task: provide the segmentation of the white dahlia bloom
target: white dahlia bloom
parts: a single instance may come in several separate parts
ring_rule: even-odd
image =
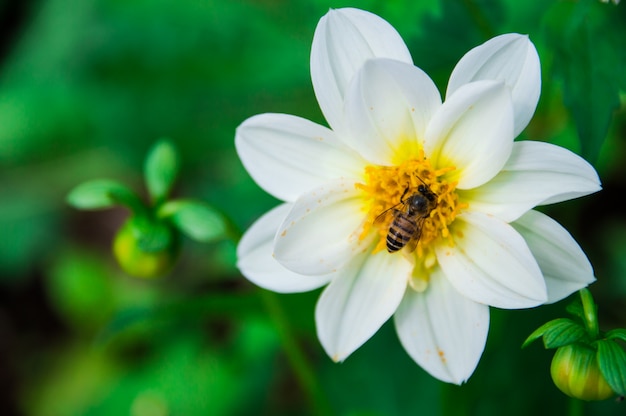
[[[238,246],[238,267],[249,280],[264,288],[281,293],[309,291],[326,285],[314,311],[318,336],[324,349],[334,361],[342,361],[369,339],[392,315],[401,342],[408,354],[433,377],[459,385],[471,376],[484,349],[489,325],[489,306],[508,309],[533,307],[563,298],[594,281],[593,270],[583,251],[563,226],[532,208],[593,193],[601,189],[597,173],[588,163],[568,150],[547,143],[527,141],[513,142],[534,114],[540,92],[540,65],[536,50],[526,35],[506,34],[492,39],[468,52],[454,68],[443,103],[433,81],[413,64],[409,51],[397,32],[387,22],[369,12],[349,8],[329,11],[317,25],[312,45],[311,74],[316,97],[330,128],[287,114],[262,114],[249,118],[238,127],[234,144],[245,167],[261,188],[284,202],[251,225]],[[388,246],[398,243],[405,248],[390,252]]]

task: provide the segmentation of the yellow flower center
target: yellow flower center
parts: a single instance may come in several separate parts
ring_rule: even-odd
[[[432,248],[437,241],[447,240],[451,246],[453,242],[448,228],[458,214],[460,210],[466,208],[466,204],[459,203],[456,191],[456,182],[448,182],[445,178],[455,167],[434,170],[428,160],[420,150],[416,158],[403,161],[395,166],[386,166],[370,165],[365,168],[365,183],[357,183],[357,187],[366,193],[365,209],[367,218],[360,238],[365,238],[373,227],[380,237],[374,252],[387,249],[391,227],[396,233],[390,237],[392,243],[412,249],[417,257],[416,266],[428,268],[433,266],[436,262]],[[408,217],[407,221],[402,220]]]

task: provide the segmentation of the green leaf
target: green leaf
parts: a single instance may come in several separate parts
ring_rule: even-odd
[[[597,159],[600,149],[606,138],[613,113],[620,105],[619,90],[623,74],[624,60],[621,52],[623,37],[618,31],[616,24],[611,22],[611,16],[609,10],[598,2],[557,2],[548,14],[547,22],[549,47],[554,51],[553,68],[555,74],[563,80],[564,101],[571,114],[577,129],[583,157],[593,162]]]
[[[178,155],[174,146],[168,139],[162,139],[155,144],[146,158],[145,167],[145,178],[148,191],[153,201],[161,201],[166,199],[174,184],[179,168]]]
[[[522,349],[535,340],[543,336],[543,341],[545,348],[556,348],[562,346],[571,344],[580,340],[586,337],[586,331],[581,325],[567,318],[560,318],[548,322],[537,329],[523,342]]]
[[[137,195],[130,189],[124,185],[116,181],[110,180],[93,180],[81,184],[71,190],[67,197],[67,202],[74,207],[80,209],[100,209],[109,208],[120,204],[129,207],[132,211],[140,210],[143,204]]]
[[[609,331],[605,334],[605,338],[613,340],[618,339],[622,340],[622,341],[626,342],[626,329],[622,329],[620,328],[618,329],[614,329]]]
[[[597,357],[600,370],[603,376],[614,391],[620,395],[626,395],[626,352],[615,342],[611,340],[601,340],[597,342],[598,350]]]
[[[202,242],[210,242],[227,236],[228,230],[228,225],[223,215],[215,209],[208,205],[199,201],[191,200],[174,200],[166,203],[159,208],[157,216],[161,218],[167,218],[181,231],[192,239]]]

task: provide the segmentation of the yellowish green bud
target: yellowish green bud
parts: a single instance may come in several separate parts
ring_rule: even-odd
[[[175,230],[162,224],[150,225],[146,226],[146,221],[133,217],[124,224],[115,237],[113,244],[113,251],[116,258],[123,270],[131,276],[143,278],[153,278],[164,275],[171,270],[178,256],[179,250],[178,236]],[[155,245],[153,242],[155,235],[163,241]]]
[[[571,344],[558,348],[553,358],[551,366],[551,375],[555,384],[562,392],[571,397],[589,401],[592,400],[603,400],[609,398],[615,394],[601,373],[598,364],[596,351],[588,347],[574,344]]]

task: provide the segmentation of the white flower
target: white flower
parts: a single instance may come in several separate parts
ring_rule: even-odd
[[[459,384],[470,378],[484,349],[489,323],[489,305],[501,308],[526,308],[557,301],[594,281],[592,268],[583,251],[564,228],[532,207],[590,194],[600,189],[597,173],[587,162],[567,150],[541,142],[514,142],[514,137],[526,127],[536,108],[540,91],[540,67],[537,52],[527,37],[513,33],[496,37],[468,52],[453,70],[444,103],[431,79],[413,64],[407,48],[392,26],[373,14],[355,9],[331,10],[318,24],[312,44],[311,73],[315,93],[330,129],[298,117],[281,114],[261,114],[248,119],[237,129],[235,142],[239,156],[249,173],[264,190],[285,202],[259,219],[244,235],[238,247],[238,267],[249,280],[262,287],[279,292],[307,291],[326,285],[317,304],[315,316],[319,340],[333,361],[342,361],[366,341],[392,316],[403,347],[418,364],[439,380]],[[436,194],[436,202],[429,202],[416,249],[387,252],[385,241],[394,215],[375,221],[382,212],[416,195],[415,201],[424,203],[427,192]]]

